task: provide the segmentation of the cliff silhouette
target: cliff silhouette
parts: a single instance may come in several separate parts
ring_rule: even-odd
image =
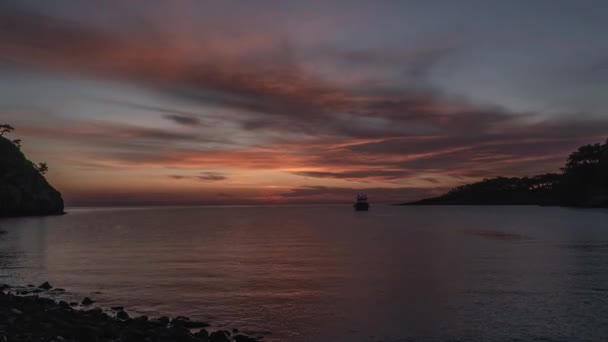
[[[553,205],[587,207],[608,207],[608,140],[603,144],[594,144],[582,146],[569,156],[565,166],[561,169],[561,173],[551,173],[529,177],[499,177],[457,187],[442,196],[405,203],[401,205]]]
[[[0,217],[17,216],[29,216],[56,215],[64,213],[64,203],[61,194],[48,183],[42,174],[46,171],[46,165],[42,164],[36,165],[27,159],[19,148],[20,140],[11,141],[0,135]]]

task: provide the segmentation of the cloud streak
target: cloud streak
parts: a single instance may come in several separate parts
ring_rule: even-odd
[[[170,114],[169,114],[162,116],[165,118],[169,120],[173,121],[178,124],[186,126],[197,126],[201,124],[200,120],[194,117],[182,115]]]
[[[221,173],[215,172],[202,172],[198,175],[193,175],[195,176],[187,175],[170,175],[169,178],[176,180],[183,180],[190,179],[204,181],[209,181],[213,182],[222,181],[227,179],[229,178],[225,175]]]
[[[198,176],[199,179],[207,181],[220,181],[225,180],[228,178],[226,176],[220,173],[214,172],[202,172],[201,175]]]

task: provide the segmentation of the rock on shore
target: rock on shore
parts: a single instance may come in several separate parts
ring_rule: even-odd
[[[259,340],[240,334],[231,335],[229,331],[225,330],[210,332],[203,328],[208,324],[192,321],[185,317],[178,317],[172,320],[167,318],[149,319],[145,316],[130,318],[128,314],[121,309],[113,317],[105,313],[99,308],[95,308],[88,310],[76,310],[68,303],[34,295],[21,296],[12,294],[11,287],[4,285],[0,285],[0,341],[15,342],[28,341],[53,342],[144,342],[251,342]]]
[[[11,141],[1,136],[0,138],[0,217],[13,216],[27,216],[58,215],[64,213],[64,203],[61,194],[48,183],[44,177],[24,155],[18,147]]]

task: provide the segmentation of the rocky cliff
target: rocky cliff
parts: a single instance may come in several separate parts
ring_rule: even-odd
[[[64,204],[61,194],[48,183],[44,177],[37,169],[33,163],[27,159],[18,147],[12,142],[4,137],[0,137],[0,217],[13,216],[25,216],[56,215],[64,213]]]

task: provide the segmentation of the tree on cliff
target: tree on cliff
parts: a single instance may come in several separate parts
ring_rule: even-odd
[[[38,163],[38,165],[34,165],[34,167],[39,173],[43,175],[47,173],[45,172],[48,172],[48,167],[46,163]]]
[[[0,124],[0,136],[2,136],[6,133],[12,132],[14,129],[13,127],[7,124]]]
[[[37,171],[42,175],[45,175],[48,171],[48,167],[46,163],[41,163],[36,164],[32,163],[31,163],[33,168]],[[9,133],[15,130],[11,125],[5,124],[0,124],[0,136],[4,136],[4,133]],[[17,148],[21,148],[21,139],[16,139],[11,141]]]

